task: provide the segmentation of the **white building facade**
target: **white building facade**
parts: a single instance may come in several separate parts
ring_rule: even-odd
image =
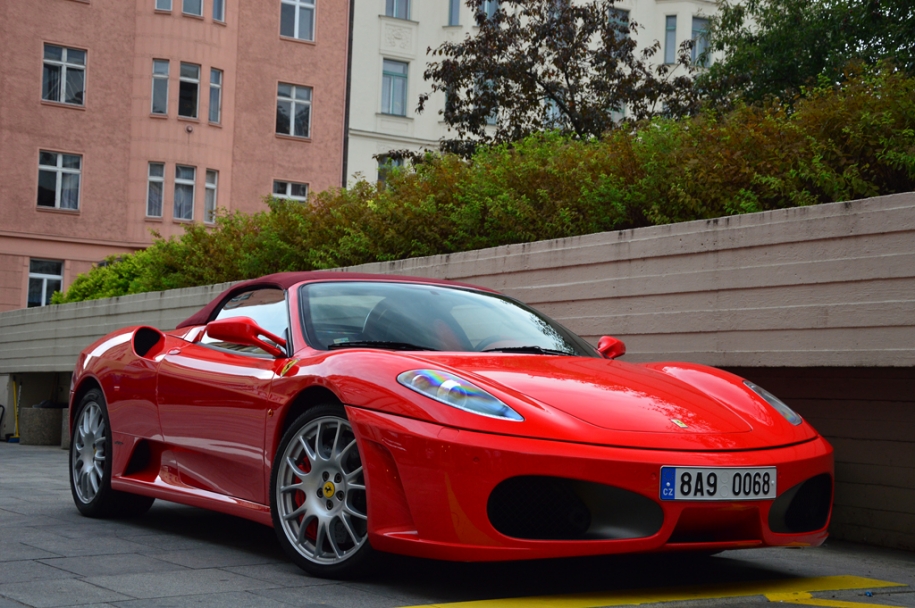
[[[473,15],[465,0],[354,0],[351,80],[346,182],[350,185],[362,178],[373,182],[379,178],[379,160],[373,157],[394,150],[438,149],[439,141],[449,134],[440,112],[444,107],[444,93],[432,95],[422,115],[416,112],[419,96],[432,88],[423,78],[427,60],[427,48],[435,49],[445,42],[457,42],[476,31]],[[655,56],[656,62],[675,63],[679,45],[687,40],[699,38],[707,23],[706,19],[716,11],[715,0],[620,0],[615,4],[618,10],[627,11],[630,19],[640,25],[636,38],[641,47],[660,41],[662,50]]]

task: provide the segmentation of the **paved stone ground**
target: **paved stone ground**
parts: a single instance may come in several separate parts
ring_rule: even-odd
[[[56,448],[0,443],[0,607],[113,606],[128,608],[179,607],[239,607],[322,606],[373,608],[597,591],[608,597],[621,590],[686,585],[717,585],[740,581],[761,581],[799,577],[854,575],[902,583],[909,587],[866,590],[814,593],[821,600],[915,607],[915,554],[834,542],[817,549],[772,549],[727,552],[716,557],[672,556],[615,557],[494,564],[456,564],[387,556],[373,576],[357,582],[335,582],[309,577],[286,560],[271,529],[240,519],[158,500],[148,514],[132,520],[94,520],[81,517],[73,505],[67,482],[67,452]],[[747,598],[663,603],[664,608],[703,606],[756,606],[769,602],[762,595]],[[502,605],[523,605],[522,600]]]

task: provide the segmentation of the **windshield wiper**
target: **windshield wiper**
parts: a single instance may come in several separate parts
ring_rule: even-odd
[[[557,355],[572,356],[571,353],[559,350],[547,349],[537,346],[518,346],[514,347],[502,347],[486,349],[480,352],[500,352],[511,353],[534,354]]]
[[[437,349],[412,344],[404,342],[388,341],[354,341],[350,342],[344,342],[327,345],[328,350],[332,350],[348,348],[376,348],[389,350],[406,351],[436,351]]]

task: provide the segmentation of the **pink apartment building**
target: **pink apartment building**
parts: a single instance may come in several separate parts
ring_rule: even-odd
[[[308,192],[341,185],[343,177],[350,0],[244,0],[3,0],[0,4],[0,162],[0,311],[45,304],[52,294],[108,255],[134,251],[152,243],[152,229],[167,237],[180,233],[187,222],[211,222],[216,208],[254,212],[265,209],[262,200],[268,193],[303,200]]]

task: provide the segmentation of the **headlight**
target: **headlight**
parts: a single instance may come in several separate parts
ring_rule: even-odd
[[[802,421],[801,417],[782,401],[764,389],[753,383],[745,380],[743,383],[757,394],[782,415],[788,421],[794,425],[800,425]]]
[[[425,396],[458,409],[484,416],[521,422],[524,418],[500,400],[460,377],[444,371],[426,369],[403,372],[397,378],[399,383]]]

